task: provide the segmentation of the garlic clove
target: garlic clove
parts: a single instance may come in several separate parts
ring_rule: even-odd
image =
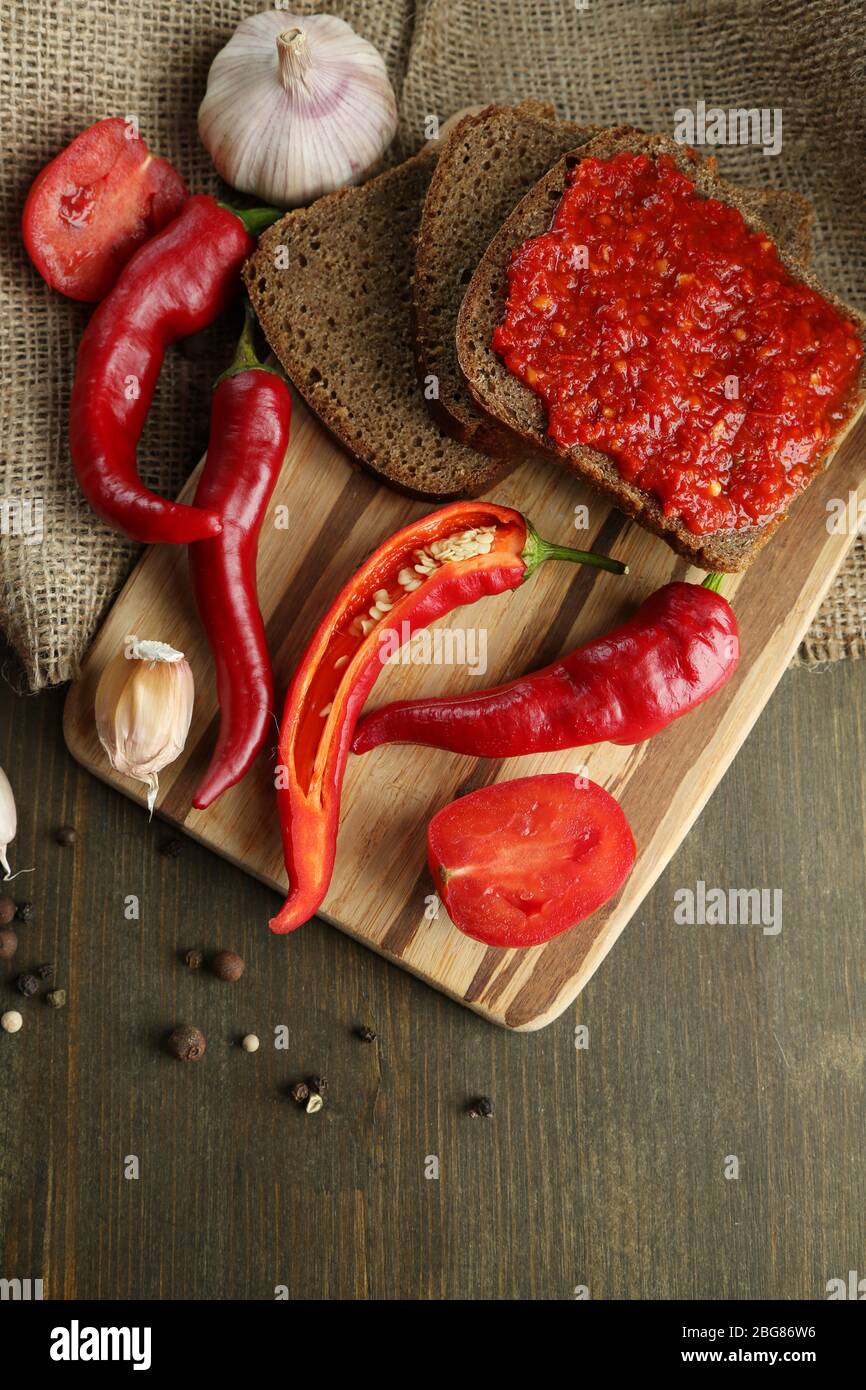
[[[95,709],[97,734],[113,768],[120,773],[145,783],[147,787],[147,805],[152,816],[158,790],[158,774],[183,752],[191,721],[194,698],[194,682],[191,669],[182,653],[163,643],[141,640],[133,636],[126,639],[125,647],[105,667],[96,688]]]
[[[8,862],[7,853],[8,847],[15,838],[17,831],[17,810],[10,782],[4,770],[0,766],[0,864],[4,870],[3,881],[9,881],[13,876]]]
[[[397,103],[380,53],[343,20],[329,15],[295,15],[279,9],[245,18],[211,66],[206,92],[198,114],[199,133],[222,177],[235,188],[285,208],[303,203],[360,180],[378,162],[396,132]]]
[[[4,770],[0,767],[0,865],[3,869],[2,881],[7,882],[23,874],[35,872],[34,868],[20,869],[13,874],[8,863],[7,852],[8,846],[15,838],[17,831],[17,809],[10,782]]]

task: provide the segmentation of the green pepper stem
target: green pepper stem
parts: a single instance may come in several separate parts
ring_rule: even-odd
[[[711,572],[705,578],[701,586],[718,593],[721,589],[721,585],[725,575],[721,573]]]
[[[261,362],[255,352],[254,335],[256,317],[249,300],[244,298],[244,325],[236,349],[234,357],[230,365],[217,379],[216,385],[225,380],[247,371],[256,370],[279,376],[282,374],[275,368]]]
[[[239,209],[225,203],[218,204],[236,216],[242,223],[251,236],[258,237],[260,233],[270,226],[284,215],[282,210],[269,207],[259,207],[247,209]]]
[[[586,565],[621,575],[628,574],[628,566],[624,563],[603,555],[550,543],[541,538],[527,520],[527,537],[522,556],[526,567],[525,579],[529,577],[542,562],[551,559],[558,559]]]

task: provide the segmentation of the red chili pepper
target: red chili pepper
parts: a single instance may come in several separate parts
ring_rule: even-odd
[[[277,787],[289,887],[286,903],[270,925],[275,932],[289,932],[307,921],[319,907],[329,886],[334,862],[342,783],[356,721],[385,661],[416,631],[460,605],[519,586],[547,558],[562,558],[622,573],[627,567],[606,557],[548,544],[539,538],[527,520],[515,510],[480,501],[453,503],[398,531],[370,557],[336,599],[307,648],[288,690],[280,733]]]
[[[268,208],[238,213],[205,196],[190,197],[176,220],[132,255],[112,290],[91,316],[80,345],[70,407],[70,440],[73,463],[82,491],[98,515],[132,539],[145,543],[186,543],[219,534],[220,522],[216,513],[169,501],[145,488],[137,473],[136,452],[168,344],[206,328],[228,304],[238,290],[240,268],[255,246],[255,233],[281,214]]]
[[[739,658],[738,625],[729,603],[713,589],[720,576],[709,576],[702,586],[674,581],[648,596],[628,622],[539,670],[496,687],[459,697],[395,702],[373,712],[361,723],[352,747],[357,754],[389,742],[423,744],[477,757],[503,758],[577,747],[606,741],[629,745],[649,738],[717,692],[732,675]]]
[[[214,660],[220,711],[219,733],[211,761],[193,798],[193,807],[204,809],[244,776],[268,735],[274,703],[273,675],[256,587],[256,562],[259,533],[288,446],[292,405],[291,391],[279,372],[259,362],[254,351],[252,311],[247,303],[244,329],[232,365],[218,380],[213,397],[208,452],[193,502],[221,517],[223,529],[220,536],[191,545],[188,553],[195,600]]]

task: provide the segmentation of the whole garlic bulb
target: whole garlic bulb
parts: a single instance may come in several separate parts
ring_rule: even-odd
[[[182,653],[163,643],[129,636],[124,647],[105,667],[98,682],[95,699],[95,713],[97,734],[113,768],[120,773],[145,783],[147,787],[147,806],[152,815],[158,791],[158,773],[177,758],[184,748],[193,712],[194,686],[192,671]]]
[[[281,207],[300,205],[358,180],[374,165],[392,140],[397,126],[396,100],[381,55],[343,20],[329,15],[298,16],[281,11],[267,11],[244,19],[211,65],[206,94],[198,112],[198,131],[221,176],[236,189]]]

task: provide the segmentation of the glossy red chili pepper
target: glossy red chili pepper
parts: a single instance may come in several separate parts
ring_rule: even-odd
[[[602,556],[548,544],[539,538],[527,520],[515,510],[479,501],[453,503],[400,530],[376,550],[335,600],[309,645],[293,677],[286,700],[280,733],[277,789],[289,886],[288,900],[270,925],[275,932],[289,932],[307,921],[321,905],[331,878],[335,854],[342,783],[356,721],[385,661],[416,631],[458,606],[517,587],[547,558],[563,558],[622,573],[626,566]]]
[[[116,529],[142,543],[187,543],[220,533],[220,522],[216,513],[166,500],[144,487],[137,473],[136,452],[168,344],[209,326],[238,291],[240,266],[255,247],[255,233],[281,214],[268,208],[237,213],[204,195],[188,199],[178,217],[131,256],[110,293],[96,308],[81,339],[70,405],[70,446],[78,483],[96,513]]]
[[[473,756],[503,758],[577,747],[605,741],[629,745],[649,738],[720,690],[733,673],[739,658],[738,625],[729,603],[712,588],[719,576],[711,576],[703,586],[674,581],[648,596],[628,622],[537,671],[501,685],[462,697],[395,702],[371,713],[360,725],[352,747],[357,754],[389,742],[423,744]]]
[[[264,624],[257,599],[256,562],[260,529],[288,446],[292,404],[290,388],[279,373],[259,362],[254,351],[252,312],[247,304],[245,325],[232,366],[219,378],[213,397],[208,452],[194,498],[195,505],[219,515],[223,524],[221,535],[189,546],[189,561],[195,599],[215,665],[220,713],[219,731],[212,759],[193,798],[193,805],[202,810],[245,775],[270,730],[274,703],[273,677]]]

